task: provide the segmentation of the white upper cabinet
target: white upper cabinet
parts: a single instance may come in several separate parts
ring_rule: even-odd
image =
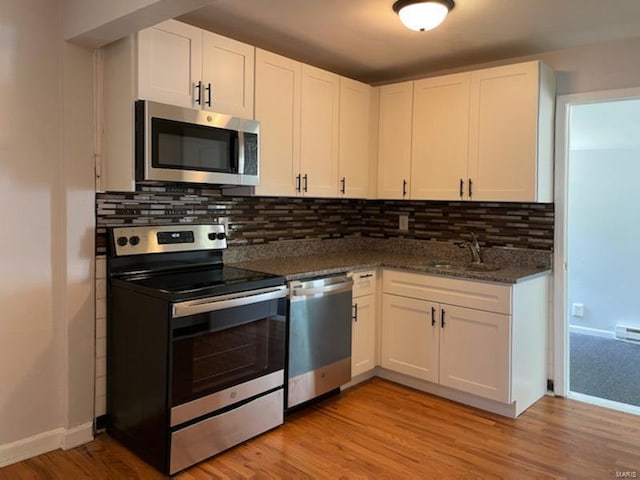
[[[339,195],[348,198],[366,198],[369,193],[370,151],[370,121],[371,87],[366,84],[342,77],[340,77],[340,108],[339,131]]]
[[[301,137],[300,170],[302,177],[302,194],[317,197],[336,197],[338,192],[338,151],[340,78],[336,74],[307,65],[303,64],[301,74]]]
[[[412,109],[413,93],[413,82],[404,82],[380,87],[378,147],[378,198],[393,199],[409,198],[409,184],[411,164]]]
[[[202,76],[205,92],[204,101],[208,101],[210,94],[211,102],[210,109],[215,111],[246,118],[254,118],[254,63],[255,47],[206,31],[203,34],[203,49]]]
[[[254,190],[257,195],[338,197],[339,102],[340,98],[340,76],[263,50],[257,49],[256,56],[255,106],[256,118],[261,124],[260,185]]]
[[[471,72],[471,106],[469,148],[469,177],[472,182],[470,197],[475,200],[506,201],[532,201],[552,202],[553,120],[555,97],[555,81],[552,71],[538,61],[523,63]]]
[[[470,73],[456,74],[414,81],[412,150],[411,161],[411,199],[447,200],[463,199],[467,179],[469,115]]]
[[[186,24],[174,21],[167,21],[156,26],[142,30],[138,34],[138,98],[146,99],[178,106],[193,107],[195,99],[194,92],[197,83],[201,80],[202,68],[202,49],[203,39],[202,30]]]
[[[461,200],[532,202],[552,202],[552,182],[555,81],[552,70],[537,61],[523,63],[390,85],[381,87],[378,162],[378,198],[407,198],[425,200]],[[404,187],[409,170],[411,180],[405,195],[398,185]]]
[[[254,47],[174,20],[170,20],[138,32],[138,96],[141,98],[179,106],[200,108],[245,118],[253,118]]]
[[[297,192],[296,182],[300,167],[300,114],[301,64],[293,60],[256,48],[255,118],[260,122],[260,184],[254,191],[259,195],[295,196]]]

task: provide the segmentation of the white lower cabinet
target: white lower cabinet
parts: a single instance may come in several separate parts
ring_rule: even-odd
[[[353,297],[352,342],[352,378],[373,370],[376,366],[376,306],[377,274],[375,270],[352,273],[351,276],[354,282]]]
[[[383,294],[381,366],[385,368],[418,378],[434,382],[438,382],[439,328],[432,325],[431,311],[439,306],[423,300],[387,294]]]
[[[444,322],[440,329],[439,384],[505,403],[510,403],[509,375],[510,355],[510,329],[511,317],[507,315],[447,305],[440,305],[440,315]]]
[[[426,381],[424,385],[410,385],[435,393],[511,416],[517,416],[546,392],[546,331],[548,300],[548,276],[540,276],[513,285],[509,285],[385,270],[383,276],[381,347],[381,368],[415,379]],[[501,405],[474,401],[476,397],[499,403]],[[426,382],[437,385],[432,389]],[[465,392],[461,397],[456,392]]]

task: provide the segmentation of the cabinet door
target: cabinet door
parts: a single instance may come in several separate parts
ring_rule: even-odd
[[[301,136],[300,145],[301,151],[300,156],[301,172],[303,179],[303,194],[314,197],[336,197],[338,190],[338,149],[339,119],[339,76],[335,74],[307,65],[303,64],[301,72],[301,123],[300,132]]]
[[[464,73],[414,81],[412,152],[411,157],[411,199],[448,200],[458,200],[464,197],[467,179],[469,119],[469,95],[470,73]]]
[[[254,118],[254,47],[210,32],[203,32],[202,80],[208,90],[203,93],[206,102],[211,96],[211,105],[205,104],[205,108],[217,112],[249,119]]]
[[[353,299],[354,307],[354,318],[352,324],[352,377],[354,377],[375,368],[375,295],[368,295]]]
[[[195,27],[171,20],[138,32],[138,98],[185,107],[193,107],[198,94],[193,94],[202,74],[202,31]]]
[[[536,193],[538,119],[539,67],[538,61],[476,71],[471,73],[470,155],[469,176],[473,184],[471,198],[475,200],[494,201],[536,201]]]
[[[441,315],[444,315],[444,327],[440,326],[440,384],[486,398],[510,404],[510,360],[511,356],[510,343],[510,330],[511,316],[459,307],[442,305]]]
[[[384,368],[429,381],[438,382],[438,372],[439,338],[440,328],[436,318],[438,305],[425,301],[392,295],[383,294],[382,327],[382,352],[381,364]]]
[[[255,112],[255,119],[260,121],[260,185],[255,188],[256,195],[296,196],[296,176],[299,172],[300,138],[300,84],[301,68],[300,63],[257,48],[256,53]]]
[[[410,177],[411,159],[412,112],[413,82],[404,82],[397,84],[382,86],[380,92],[378,147],[378,198],[393,199],[408,198],[410,186],[408,182]]]
[[[368,194],[370,155],[370,117],[371,87],[363,83],[340,77],[340,94],[339,145],[339,192],[340,196],[351,198],[366,198]]]

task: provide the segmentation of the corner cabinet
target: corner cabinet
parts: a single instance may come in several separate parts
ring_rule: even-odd
[[[201,108],[244,118],[253,118],[254,78],[254,47],[174,20],[170,20],[138,32],[138,98],[146,99],[178,106]]]
[[[409,183],[411,167],[411,157],[413,82],[404,82],[380,87],[379,94],[378,168],[377,185],[377,197],[385,199],[399,199],[410,198]]]
[[[555,76],[548,67],[537,61],[528,62],[389,85],[381,88],[380,112],[378,193],[380,198],[407,198],[425,200],[467,200],[521,202],[552,202],[552,181],[555,87]],[[409,189],[402,196],[398,185],[410,173]]]
[[[369,85],[346,78],[340,77],[339,140],[338,181],[339,197],[352,198],[367,198],[369,194],[370,150],[370,129],[371,89]]]
[[[546,337],[548,294],[548,276],[540,276],[512,285],[497,284],[385,270],[383,276],[381,366],[391,372],[395,372],[436,385],[435,393],[490,409],[492,405],[481,403],[478,399],[497,402],[499,413],[517,416],[542,396],[546,390]],[[411,385],[418,388],[431,389],[426,385]]]
[[[347,197],[364,198],[368,194],[369,148],[369,111],[371,99],[371,91],[369,86],[261,49],[256,49],[255,117],[261,124],[261,180],[255,191],[256,195],[273,196]]]

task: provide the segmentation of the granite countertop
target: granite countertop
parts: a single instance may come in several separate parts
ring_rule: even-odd
[[[288,281],[325,275],[337,274],[355,270],[383,267],[418,273],[509,284],[513,284],[535,276],[545,274],[551,271],[549,264],[521,263],[502,258],[486,263],[500,268],[494,271],[475,271],[462,268],[463,261],[426,254],[407,254],[372,250],[368,251],[321,253],[293,256],[284,256],[232,263],[236,267],[284,276]],[[433,262],[447,262],[460,267],[444,270],[434,266]]]

